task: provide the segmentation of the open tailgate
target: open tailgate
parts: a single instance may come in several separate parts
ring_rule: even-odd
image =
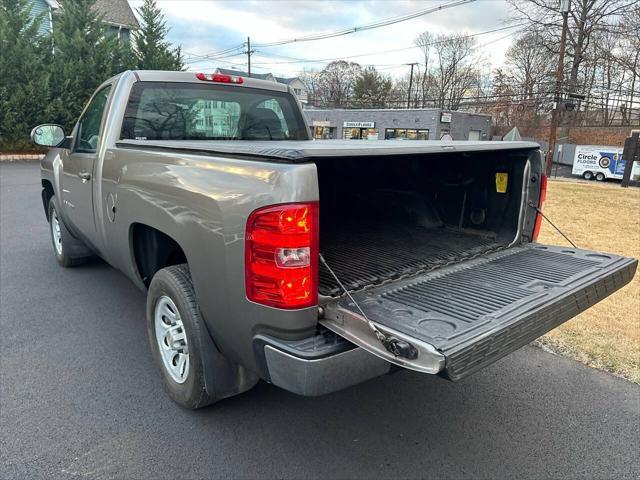
[[[429,373],[438,373],[451,380],[458,380],[494,362],[582,312],[628,283],[633,278],[638,260],[610,254],[536,244],[530,244],[493,253],[480,258],[355,293],[354,297],[369,319],[384,333],[409,342],[419,351],[416,359],[395,357],[382,346],[364,320],[356,306],[347,297],[331,301],[324,306],[323,325],[374,354],[403,367]]]

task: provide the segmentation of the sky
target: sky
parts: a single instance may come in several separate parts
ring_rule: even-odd
[[[444,5],[454,0],[345,0],[341,1],[241,0],[236,1],[204,0],[157,0],[170,29],[168,41],[181,46],[190,70],[210,72],[219,67],[246,70],[247,54],[239,54],[249,35],[254,51],[252,58],[252,71],[258,73],[271,72],[278,76],[295,76],[304,69],[320,69],[332,59],[347,58],[364,66],[373,65],[381,72],[396,77],[405,76],[410,67],[406,64],[422,60],[420,50],[414,47],[414,40],[421,32],[474,34],[497,29],[505,30],[479,35],[475,38],[484,58],[482,66],[488,71],[503,64],[505,52],[519,28],[505,29],[509,8],[505,0],[479,0],[445,9],[392,25],[328,39],[267,47],[260,44],[343,30]],[[131,7],[141,6],[142,0],[130,0]],[[215,56],[215,60],[201,56]],[[239,49],[228,52],[233,46]]]

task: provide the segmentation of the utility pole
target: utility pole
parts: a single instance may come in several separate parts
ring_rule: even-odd
[[[410,71],[410,80],[408,92],[407,105],[407,109],[411,108],[410,107],[411,96],[412,86],[413,76],[414,66],[419,64],[417,63],[410,63],[411,70]]]
[[[551,175],[553,158],[555,147],[557,134],[558,120],[561,98],[561,94],[564,71],[564,61],[568,23],[568,16],[570,9],[570,0],[560,0],[560,8],[563,19],[563,23],[561,36],[559,57],[556,75],[556,82],[554,98],[554,106],[552,114],[547,154],[545,172],[548,177]]]
[[[247,49],[245,53],[247,54],[248,72],[248,76],[251,77],[251,54],[255,52],[254,50],[251,50],[250,37],[247,37]]]

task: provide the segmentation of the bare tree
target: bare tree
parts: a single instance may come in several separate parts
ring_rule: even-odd
[[[299,78],[305,86],[306,92],[307,92],[308,102],[311,105],[318,105],[320,98],[321,85],[320,78],[320,71],[313,69],[306,70],[305,68],[300,75],[299,73]]]
[[[604,33],[619,31],[619,26],[622,15],[637,7],[639,0],[572,0],[568,21],[567,44],[564,91],[589,96],[594,76],[594,66],[588,62],[597,58],[598,42]],[[527,29],[535,33],[542,41],[539,46],[550,55],[557,56],[562,20],[559,2],[555,0],[508,0],[513,10],[512,20],[528,23]],[[580,109],[579,103],[576,108],[565,112],[561,117],[561,137],[568,136],[568,129],[575,120],[576,114]]]
[[[626,69],[621,69],[618,60],[620,41],[619,35],[611,31],[604,31],[593,37],[597,41],[594,50],[594,58],[587,58],[587,65],[591,64],[593,73],[585,108],[595,110],[600,115],[599,121],[608,126],[621,116],[620,106],[624,100],[622,94],[624,87],[630,75]]]
[[[434,81],[435,93],[437,97],[437,104],[438,108],[457,109],[464,97],[479,82],[479,71],[477,67],[479,59],[475,51],[475,39],[470,36],[456,35],[438,35],[433,43],[435,64]]]
[[[431,63],[432,53],[432,46],[434,42],[434,36],[429,32],[424,32],[416,38],[415,43],[421,50],[423,57],[423,61],[422,66],[419,66],[419,72],[416,78],[421,79],[416,84],[416,91],[412,92],[412,96],[424,107],[428,104],[427,99],[433,94],[433,77],[429,71],[432,67]]]
[[[618,55],[616,55],[616,60],[622,69],[628,72],[629,76],[629,80],[627,84],[626,101],[621,107],[626,123],[630,124],[634,116],[640,122],[640,101],[636,100],[640,86],[640,4],[638,4],[623,17],[620,26],[620,46]]]
[[[330,62],[319,72],[307,75],[306,84],[311,86],[314,92],[315,102],[316,106],[326,106],[336,108],[344,108],[349,106],[353,93],[353,89],[357,78],[361,70],[361,66],[354,62],[349,62],[342,60]]]
[[[549,92],[553,85],[554,79],[554,72],[548,55],[542,47],[543,40],[537,32],[528,32],[516,38],[514,42],[506,51],[505,58],[506,75],[515,93],[522,95],[522,99],[527,100],[538,98],[542,95]]]
[[[477,52],[474,38],[463,35],[433,35],[425,31],[416,38],[415,43],[421,49],[423,61],[417,70],[411,96],[413,105],[422,107],[431,106],[455,110],[459,108],[465,97],[475,94],[482,90],[482,78],[479,66],[481,62],[481,57]],[[398,82],[396,89],[404,88],[406,95],[407,89],[402,82]]]

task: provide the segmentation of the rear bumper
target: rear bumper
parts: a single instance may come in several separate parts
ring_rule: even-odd
[[[337,336],[331,343],[324,342],[321,335],[299,341],[284,341],[268,336],[260,335],[254,338],[254,350],[262,369],[262,377],[274,385],[299,395],[308,396],[319,396],[349,387],[388,373],[395,367],[389,363]]]
[[[325,314],[320,324],[330,330],[303,340],[287,341],[265,336],[255,337],[254,349],[263,369],[262,377],[273,384],[300,395],[316,396],[345,388],[403,367],[425,373],[438,374],[455,382],[493,363],[585,310],[625,285],[634,277],[638,262],[634,259],[582,250],[571,250],[549,246],[533,245],[494,254],[456,266],[354,294],[372,322],[383,332],[411,343],[419,355],[411,360],[392,356],[377,339],[359,312],[347,298],[324,305]],[[428,287],[436,293],[429,295]]]

